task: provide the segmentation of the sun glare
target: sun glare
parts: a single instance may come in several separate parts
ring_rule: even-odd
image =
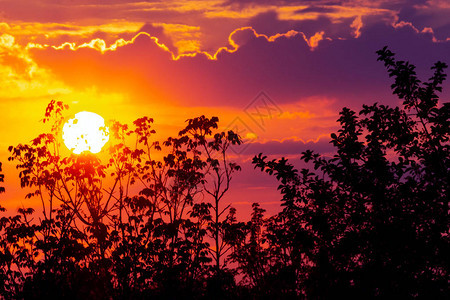
[[[77,155],[85,151],[88,151],[92,153],[98,153],[109,139],[109,129],[105,125],[104,119],[100,115],[90,112],[83,111],[76,114],[74,118],[69,120],[64,124],[62,137],[67,148]]]

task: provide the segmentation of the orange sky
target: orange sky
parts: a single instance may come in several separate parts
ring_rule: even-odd
[[[160,139],[176,134],[183,126],[185,120],[202,114],[219,117],[222,128],[237,129],[252,144],[236,154],[236,158],[244,166],[228,199],[248,211],[252,201],[261,201],[269,211],[276,211],[278,196],[273,180],[253,169],[249,162],[254,154],[264,152],[270,155],[298,158],[301,151],[311,147],[329,154],[328,135],[337,128],[336,122],[340,108],[346,105],[358,110],[363,103],[382,102],[397,105],[389,89],[390,81],[381,64],[376,62],[375,51],[388,44],[402,59],[412,60],[425,79],[430,73],[428,69],[437,59],[449,62],[450,44],[450,5],[445,0],[385,1],[350,0],[346,1],[269,1],[235,0],[180,1],[85,0],[79,1],[18,0],[0,2],[0,108],[2,113],[0,139],[0,161],[4,163],[7,193],[2,195],[4,207],[16,209],[25,193],[20,191],[15,166],[7,161],[7,146],[28,142],[47,128],[39,122],[50,99],[60,100],[70,105],[69,116],[83,110],[96,112],[105,118],[128,122],[145,115],[152,117]]]

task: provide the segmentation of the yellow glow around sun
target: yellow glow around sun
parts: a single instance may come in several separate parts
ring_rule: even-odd
[[[71,119],[66,122],[63,127],[63,140],[66,147],[76,154],[79,154],[85,151],[88,151],[92,153],[98,153],[109,139],[109,130],[105,125],[104,119],[100,115],[90,112],[83,111],[76,114],[74,119]]]

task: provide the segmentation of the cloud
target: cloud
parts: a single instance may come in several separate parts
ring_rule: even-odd
[[[198,48],[199,41],[195,40],[186,40],[185,37],[199,37],[198,27],[176,24],[154,24],[163,27],[162,35],[169,44],[178,49],[179,54],[175,53],[165,44],[160,42],[159,38],[151,35],[150,33],[142,31],[136,34],[135,36],[128,40],[121,38],[108,45],[106,41],[100,38],[96,38],[84,43],[66,42],[59,45],[52,45],[36,43],[32,42],[28,43],[27,48],[34,48],[39,49],[52,48],[56,50],[68,49],[75,51],[79,49],[88,48],[96,50],[102,53],[109,51],[115,51],[119,48],[134,43],[141,36],[146,36],[162,49],[170,53],[173,60],[178,60],[183,57],[194,57],[198,55],[202,55],[211,60],[217,60],[217,57],[223,52],[233,53],[241,46],[237,40],[248,39],[248,35],[258,38],[262,38],[269,42],[274,42],[280,38],[291,38],[297,36],[304,40],[311,50],[317,47],[320,41],[323,40],[324,32],[317,32],[309,38],[303,33],[293,30],[283,33],[278,33],[271,36],[257,33],[252,27],[244,27],[236,29],[229,35],[228,39],[229,45],[221,47],[213,53],[202,51]],[[192,48],[184,48],[188,42],[192,42],[196,46]],[[167,40],[168,37],[171,41]]]
[[[450,13],[450,6],[447,1],[435,0],[431,0],[418,3],[414,3],[414,5],[409,5],[398,9],[399,11],[397,16],[398,22],[405,22],[416,28],[420,31],[427,27],[432,29],[433,33],[437,40],[445,40],[450,37],[450,19],[447,17]]]
[[[354,29],[354,31],[353,33],[355,38],[359,38],[361,35],[361,29],[363,26],[362,18],[361,16],[357,16],[354,20],[350,26],[350,27]]]
[[[410,25],[398,23],[393,27],[382,22],[374,23],[370,20],[361,19],[365,24],[361,31],[359,38],[325,40],[326,33],[317,33],[311,37],[295,30],[269,36],[259,33],[252,28],[240,28],[232,32],[229,37],[229,44],[212,53],[201,51],[177,55],[155,37],[142,33],[130,40],[120,40],[112,44],[107,44],[98,39],[81,45],[68,44],[53,48],[33,49],[33,54],[40,63],[55,71],[70,84],[93,84],[114,89],[125,87],[130,91],[139,90],[141,99],[145,95],[187,105],[212,106],[216,105],[238,107],[244,103],[249,103],[259,91],[264,90],[270,93],[280,103],[293,103],[308,97],[319,96],[339,98],[336,107],[369,101],[371,102],[392,99],[389,89],[390,81],[382,65],[376,61],[375,51],[386,45],[405,58],[419,65],[419,70],[426,71],[435,61],[445,59],[449,50],[449,42],[434,43],[429,32],[420,33]],[[85,78],[74,77],[78,73],[94,74]],[[106,74],[115,74],[108,81],[102,80]],[[69,73],[65,71],[65,65],[69,65],[74,71]],[[422,49],[427,49],[425,57]]]
[[[38,97],[42,95],[47,95],[59,92],[67,92],[68,88],[60,81],[47,69],[39,67],[30,55],[27,49],[16,43],[15,37],[5,33],[0,36],[0,80],[2,83],[2,87],[0,90],[0,98],[4,101],[8,99],[16,99],[19,97]]]
[[[251,27],[261,34],[272,35],[293,30],[303,33],[309,39],[317,33],[324,32],[323,37],[334,39],[360,37],[361,26],[371,26],[370,22],[384,22],[392,24],[402,21],[409,22],[420,31],[426,27],[432,28],[437,40],[446,40],[450,27],[446,12],[449,8],[445,1],[390,1],[384,0],[372,1],[362,0],[340,1],[255,1],[251,0],[229,1],[218,0],[198,1],[141,1],[113,0],[100,2],[91,0],[54,2],[41,0],[33,1],[18,0],[0,2],[0,8],[3,12],[3,19],[13,26],[9,34],[15,36],[18,42],[24,41],[52,45],[67,43],[84,44],[94,39],[103,39],[107,45],[119,39],[129,40],[138,32],[137,28],[143,28],[148,25],[162,28],[163,34],[154,34],[158,30],[142,31],[156,37],[176,54],[189,53],[196,51],[215,52],[226,43],[229,33],[237,28]]]
[[[336,10],[336,8],[332,7],[317,6],[311,5],[313,6],[308,6],[305,8],[297,10],[296,13],[311,13],[309,12],[318,13],[328,13],[335,12]]]
[[[164,35],[169,37],[173,46],[172,50],[179,52],[176,54],[199,52],[201,51],[201,34],[199,26],[191,26],[183,24],[156,23],[155,23],[153,26],[158,27],[162,27]]]

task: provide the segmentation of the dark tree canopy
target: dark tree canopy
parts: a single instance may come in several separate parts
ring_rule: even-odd
[[[342,110],[338,121],[342,128],[331,135],[331,142],[337,151],[333,158],[325,158],[311,151],[303,152],[301,158],[305,163],[312,163],[314,171],[307,169],[297,170],[285,159],[269,160],[261,154],[252,160],[256,167],[276,177],[280,183],[279,189],[283,195],[282,204],[284,208],[280,214],[269,219],[266,226],[267,248],[275,253],[281,253],[285,256],[282,268],[293,268],[298,276],[291,290],[296,289],[309,298],[333,298],[339,295],[358,298],[395,297],[448,298],[449,246],[450,133],[450,103],[440,103],[437,95],[446,76],[444,72],[446,64],[438,61],[432,68],[434,75],[424,84],[417,78],[414,66],[404,61],[396,61],[392,52],[385,48],[377,52],[394,81],[392,86],[393,93],[403,100],[403,108],[376,104],[365,105],[359,114],[346,107]],[[275,272],[279,272],[279,266],[275,266]]]
[[[42,202],[42,215],[29,208],[20,208],[17,215],[0,217],[0,298],[11,299],[260,299],[411,298],[448,299],[449,265],[450,103],[439,100],[447,64],[438,61],[432,68],[434,74],[427,82],[420,82],[411,63],[397,60],[386,47],[376,53],[393,79],[392,90],[403,102],[402,108],[376,104],[364,105],[360,113],[343,107],[338,120],[341,128],[330,136],[336,154],[329,159],[309,150],[301,153],[301,161],[311,168],[298,169],[284,158],[270,160],[261,153],[253,158],[254,166],[279,180],[282,212],[265,218],[265,210],[256,202],[248,222],[238,222],[235,208],[222,204],[234,175],[240,168],[228,155],[229,147],[241,143],[240,137],[232,131],[218,132],[218,118],[203,116],[189,120],[177,137],[170,137],[160,143],[154,139],[153,119],[146,117],[138,119],[130,126],[113,121],[110,126],[111,136],[107,162],[89,154],[61,156],[59,138],[66,108],[62,102],[50,101],[43,122],[51,124],[51,131],[40,135],[30,143],[10,147],[10,160],[16,162],[22,187],[31,192],[25,196]]]

